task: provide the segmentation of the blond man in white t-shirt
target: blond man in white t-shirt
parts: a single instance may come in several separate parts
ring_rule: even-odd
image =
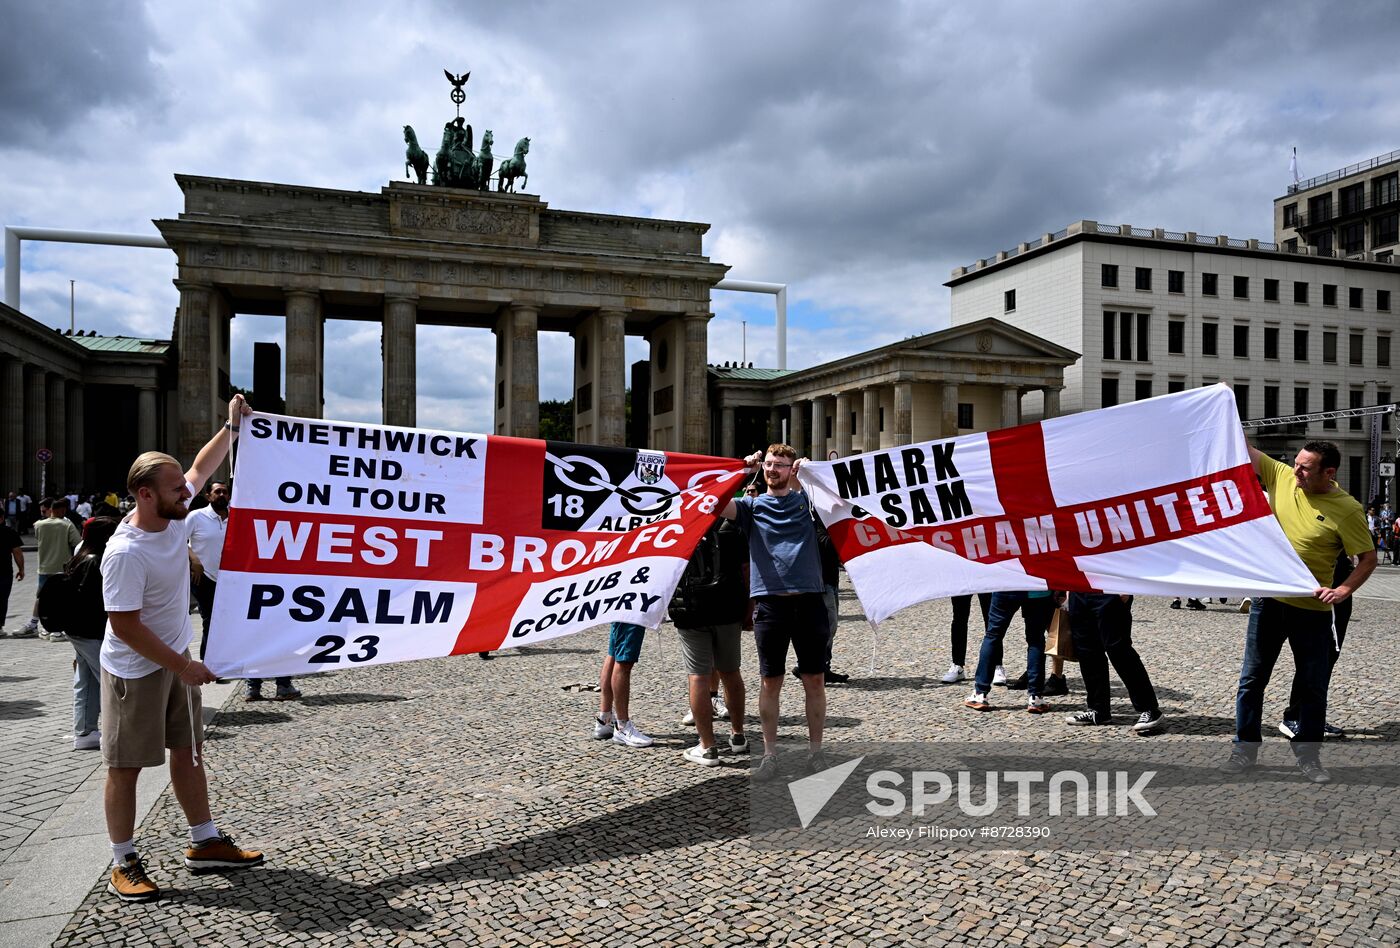
[[[134,830],[137,782],[142,769],[163,764],[168,748],[171,785],[189,823],[190,845],[185,851],[185,865],[196,872],[261,865],[263,854],[239,849],[227,835],[219,832],[210,813],[206,776],[195,755],[202,737],[202,709],[198,688],[216,677],[187,651],[194,633],[189,614],[190,574],[186,518],[189,502],[223,461],[239,431],[242,417],[252,411],[238,394],[229,402],[229,420],[199,453],[190,469],[183,472],[175,458],[155,451],[141,455],[131,467],[127,487],[136,504],[109,541],[102,561],[103,591],[108,623],[102,649],[102,749],[108,772],[105,794],[106,821],[115,860],[107,890],[124,901],[151,901],[161,895],[136,853]]]

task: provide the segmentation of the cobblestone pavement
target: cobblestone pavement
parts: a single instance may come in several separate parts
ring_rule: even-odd
[[[658,744],[642,751],[589,739],[597,694],[570,687],[594,683],[606,636],[602,629],[483,661],[473,656],[379,667],[301,680],[304,703],[248,705],[231,700],[211,730],[206,752],[218,820],[242,844],[266,849],[268,866],[233,875],[191,876],[179,865],[184,823],[168,792],[143,823],[139,839],[167,898],[150,906],[121,905],[95,885],[55,945],[603,944],[622,945],[760,944],[1391,945],[1400,940],[1395,904],[1400,878],[1392,839],[1375,852],[900,852],[757,852],[746,842],[746,769],[743,763],[705,770],[680,759],[694,732],[679,725],[686,694],[678,649],[665,630],[648,638],[634,676],[633,716]],[[1052,700],[1056,716],[1024,715],[1016,696],[997,688],[997,711],[981,715],[961,708],[967,687],[935,683],[947,663],[947,603],[924,604],[890,620],[879,633],[876,671],[870,675],[871,633],[847,590],[835,665],[856,679],[830,691],[829,743],[861,740],[1130,741],[1126,699],[1114,685],[1123,726],[1072,730],[1060,722],[1083,692],[1071,665],[1072,697]],[[1137,602],[1135,635],[1171,721],[1171,733],[1150,740],[1228,746],[1245,619],[1230,605],[1190,614],[1152,598]],[[1385,683],[1400,603],[1360,603],[1334,682],[1332,719],[1363,741],[1400,741],[1400,696]],[[801,746],[801,697],[791,681],[784,692],[782,732],[791,751]],[[1266,706],[1266,722],[1277,720],[1292,665],[1286,656]],[[1008,638],[1007,665],[1014,675],[1024,665]],[[751,643],[744,654],[746,675],[757,667]]]

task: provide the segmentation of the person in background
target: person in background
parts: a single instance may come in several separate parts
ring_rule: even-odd
[[[0,523],[0,558],[4,559],[0,566],[0,630],[8,619],[8,605],[13,583],[16,578],[21,582],[25,577],[25,563],[20,534],[8,523]]]
[[[120,522],[113,518],[101,517],[92,519],[86,526],[81,543],[64,570],[73,601],[68,613],[67,637],[76,654],[73,685],[74,695],[74,750],[94,750],[100,747],[99,717],[101,698],[101,675],[100,654],[107,621],[102,589],[101,560],[109,540]]]
[[[61,574],[82,539],[81,533],[67,517],[67,498],[45,498],[41,504],[46,517],[35,524],[35,534],[38,546],[38,588],[42,589],[51,576]],[[41,632],[38,624],[39,602],[36,594],[33,610],[29,624],[17,633],[16,637],[29,637],[35,635],[52,642],[63,642],[68,640],[63,632]]]
[[[642,626],[628,623],[612,622],[610,628],[608,652],[600,671],[600,705],[593,732],[594,738],[600,740],[612,739],[614,743],[634,748],[650,747],[654,742],[652,738],[639,730],[630,718],[630,692],[631,672],[639,657],[646,630]]]

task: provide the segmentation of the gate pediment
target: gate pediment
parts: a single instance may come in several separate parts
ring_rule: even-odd
[[[539,215],[546,205],[534,196],[510,196],[463,190],[458,191],[435,187],[394,183],[385,189],[390,201],[390,232],[394,236],[516,247],[536,247],[539,242]]]

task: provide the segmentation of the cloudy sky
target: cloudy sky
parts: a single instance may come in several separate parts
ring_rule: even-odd
[[[556,208],[709,221],[706,252],[738,278],[790,284],[789,365],[797,368],[947,325],[949,269],[1082,218],[1269,239],[1272,201],[1288,185],[1288,152],[1296,145],[1304,177],[1400,148],[1400,20],[1393,3],[1014,2],[869,4],[845,2],[647,3],[602,2],[196,3],[16,0],[0,7],[0,224],[155,234],[150,221],[182,210],[175,172],[372,191],[403,175],[402,124],[435,130],[453,114],[442,69],[472,72],[464,115],[503,142],[530,135],[530,189]],[[47,325],[68,326],[70,280],[74,280],[78,327],[168,339],[177,300],[169,251],[25,243],[22,309]],[[419,424],[489,431],[490,333],[425,326],[419,332]],[[332,320],[327,327],[327,416],[379,421],[378,326]],[[711,362],[741,358],[741,321],[748,320],[747,358],[776,365],[771,298],[717,292],[710,332]],[[281,340],[281,319],[245,315],[234,320],[234,383],[250,385],[252,340]],[[542,397],[567,398],[569,340],[542,336]],[[629,357],[644,358],[644,346],[629,340]]]

